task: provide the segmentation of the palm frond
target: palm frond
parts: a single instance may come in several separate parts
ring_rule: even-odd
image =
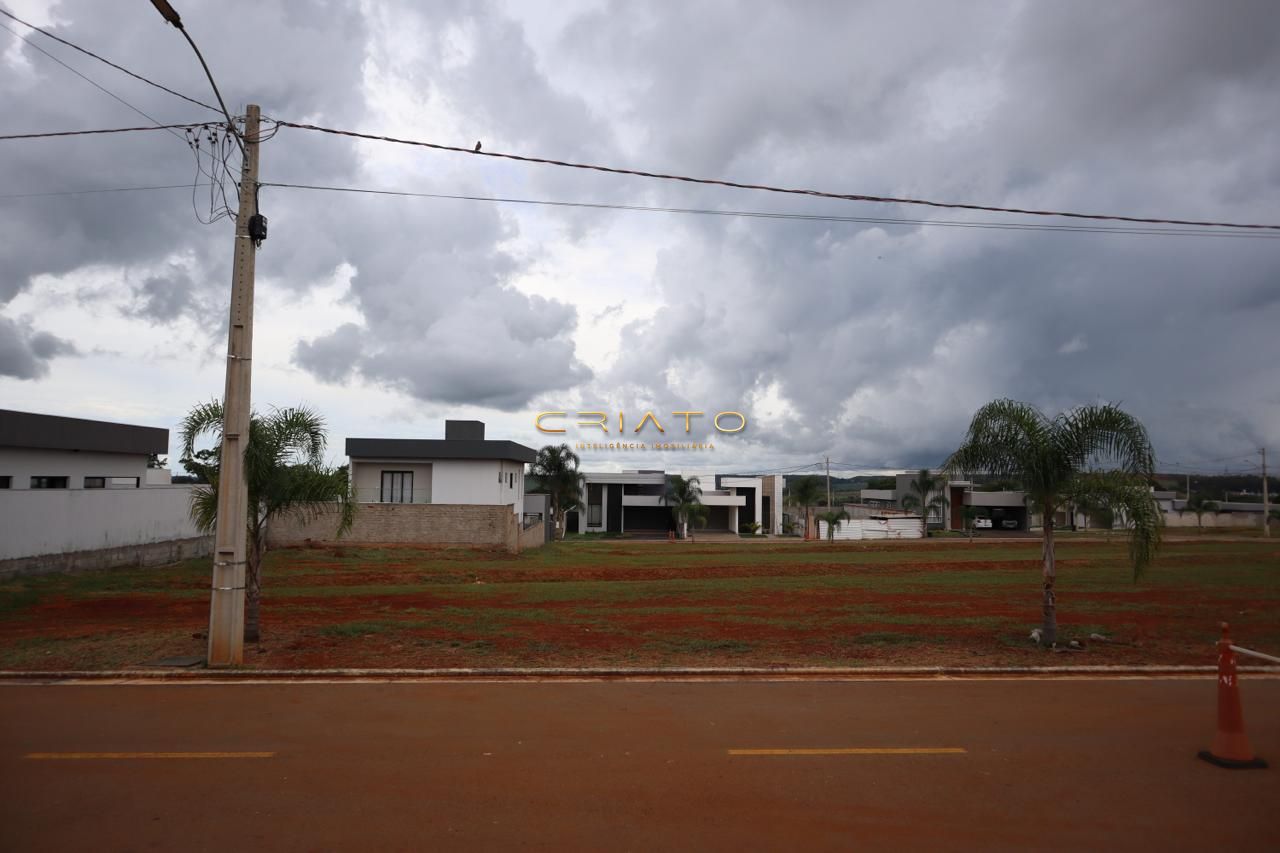
[[[195,445],[201,437],[210,436],[216,445],[221,443],[223,419],[224,417],[222,403],[216,400],[205,403],[199,404],[183,419],[180,431],[181,457],[193,458],[196,451]]]
[[[961,445],[948,459],[943,468],[952,474],[989,473],[998,476],[1014,476],[1019,472],[1027,450],[1045,442],[1049,427],[1048,421],[1038,409],[1028,404],[1006,399],[1000,399],[985,405],[974,414],[966,436]]]
[[[192,521],[199,530],[207,535],[215,532],[217,520],[217,484],[213,484],[197,486],[191,490],[189,515]]]
[[[1129,473],[1150,478],[1154,473],[1154,450],[1147,430],[1136,418],[1111,404],[1079,407],[1060,416],[1061,428],[1059,432],[1061,449],[1070,456],[1075,466],[1082,467],[1092,464],[1117,467]]]

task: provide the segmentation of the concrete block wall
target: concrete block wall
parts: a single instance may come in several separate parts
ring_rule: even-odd
[[[422,504],[359,504],[351,530],[338,539],[336,532],[340,512],[336,507],[304,522],[295,516],[274,520],[268,532],[268,546],[275,547],[315,542],[455,544],[502,547],[515,552],[520,546],[519,520],[507,505]]]
[[[541,521],[519,532],[519,550],[525,550],[539,547],[546,543],[546,523]]]

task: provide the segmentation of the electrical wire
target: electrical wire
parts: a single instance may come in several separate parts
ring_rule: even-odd
[[[27,193],[14,193],[0,194],[0,199],[16,199],[49,197],[72,196],[103,193],[153,191],[175,189],[189,189],[192,185],[184,183],[178,184],[104,188]]]
[[[30,139],[112,134],[160,130],[180,129],[213,126],[221,126],[222,122],[189,122],[176,124],[84,130],[0,135],[0,141]]]
[[[455,200],[478,201],[507,204],[701,215],[822,222],[838,222],[918,226],[969,228],[983,230],[1001,230],[1115,234],[1154,236],[1232,237],[1258,239],[1280,239],[1280,235],[1267,232],[1180,228],[1137,228],[1121,226],[1094,226],[1040,223],[990,222],[826,215],[757,211],[634,205],[561,201],[554,200],[419,192],[370,188],[270,182],[261,182],[260,186],[281,188]]]
[[[132,71],[97,54],[15,16],[0,6],[0,13],[13,20],[53,40],[63,44],[149,85],[194,104],[216,112],[217,108],[158,83]]]
[[[44,49],[30,39],[16,32],[1,22],[0,27],[11,33],[14,37],[20,39],[37,51],[87,82],[93,86],[122,104],[150,121],[158,127],[165,129],[176,138],[181,139],[183,138],[173,130],[166,128],[161,122],[115,93],[95,81],[75,68]]]
[[[192,151],[195,159],[196,173],[191,185],[193,210],[198,222],[208,225],[225,218],[236,219],[228,203],[225,182],[227,177],[231,178],[232,185],[236,186],[234,177],[227,163],[230,153],[227,143],[228,139],[239,137],[231,134],[218,135],[216,124],[184,129],[184,134],[179,134],[174,128],[164,125],[155,118],[44,49],[30,39],[14,31],[3,22],[0,26],[34,49],[138,114],[185,143]],[[207,216],[202,213],[196,199],[201,175],[207,178],[210,195]],[[202,131],[207,135],[209,164],[207,170],[203,163]]]
[[[1220,228],[1280,230],[1280,224],[1264,224],[1131,216],[1003,207],[969,203],[942,202],[923,199],[829,192],[820,190],[791,188],[654,172],[480,150],[423,141],[323,127],[316,125],[277,120],[279,126],[349,137],[529,163],[698,184],[852,201],[923,206],[1015,214],[1029,216],[1045,216],[1164,225],[1181,225]]]

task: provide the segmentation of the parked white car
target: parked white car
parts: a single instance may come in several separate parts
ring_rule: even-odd
[[[992,519],[985,517],[979,517],[974,519],[974,527],[977,529],[991,529],[993,525],[992,523]]]

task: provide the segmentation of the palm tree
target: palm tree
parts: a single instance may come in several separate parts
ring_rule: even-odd
[[[834,534],[840,526],[842,521],[851,520],[849,515],[844,509],[838,510],[831,510],[824,512],[818,514],[817,518],[821,521],[825,522],[827,526],[827,538],[829,542],[834,542]]]
[[[790,498],[793,505],[803,508],[805,515],[805,537],[808,538],[811,522],[811,507],[818,503],[825,491],[820,479],[815,476],[808,476],[798,479],[790,491]]]
[[[325,430],[323,418],[308,408],[275,409],[267,416],[251,415],[249,440],[245,452],[244,476],[248,486],[247,542],[244,640],[257,643],[260,635],[261,565],[267,546],[267,527],[273,518],[289,515],[309,519],[336,507],[339,513],[338,537],[350,529],[356,505],[350,499],[347,467],[332,469],[324,466]],[[184,420],[181,431],[182,459],[196,460],[195,445],[201,437],[211,437],[215,443],[213,458],[220,459],[224,408],[218,400],[196,406]],[[203,532],[213,533],[217,523],[218,466],[193,462],[209,485],[192,489],[190,517]]]
[[[1219,503],[1200,494],[1192,494],[1185,503],[1182,512],[1190,511],[1195,514],[1197,521],[1198,532],[1202,532],[1202,515],[1209,512],[1216,513],[1219,508]]]
[[[581,498],[584,478],[578,468],[581,459],[566,444],[544,446],[539,450],[531,467],[531,474],[540,488],[546,490],[550,497],[556,539],[563,539],[565,535],[565,516],[568,512],[581,506]]]
[[[672,508],[673,516],[677,524],[680,538],[686,538],[689,520],[705,520],[707,509],[701,502],[702,492],[698,476],[686,479],[679,475],[672,475],[668,480],[662,502]]]
[[[986,405],[975,414],[962,445],[947,459],[946,470],[956,473],[985,473],[1019,480],[1032,507],[1043,515],[1042,575],[1043,591],[1041,643],[1053,646],[1057,634],[1055,586],[1054,515],[1073,493],[1079,499],[1087,486],[1091,497],[1123,512],[1129,523],[1130,556],[1135,582],[1152,560],[1160,542],[1161,518],[1147,481],[1153,476],[1154,453],[1147,431],[1137,419],[1111,404],[1084,406],[1049,418],[1033,406],[1002,398]],[[1119,469],[1106,476],[1081,477],[1091,463],[1116,465]]]
[[[902,508],[908,512],[919,511],[921,515],[922,538],[929,536],[927,527],[929,512],[936,510],[940,516],[944,515],[948,503],[945,490],[948,479],[942,475],[934,475],[927,467],[918,470],[916,477],[909,482],[910,491],[902,499]]]

